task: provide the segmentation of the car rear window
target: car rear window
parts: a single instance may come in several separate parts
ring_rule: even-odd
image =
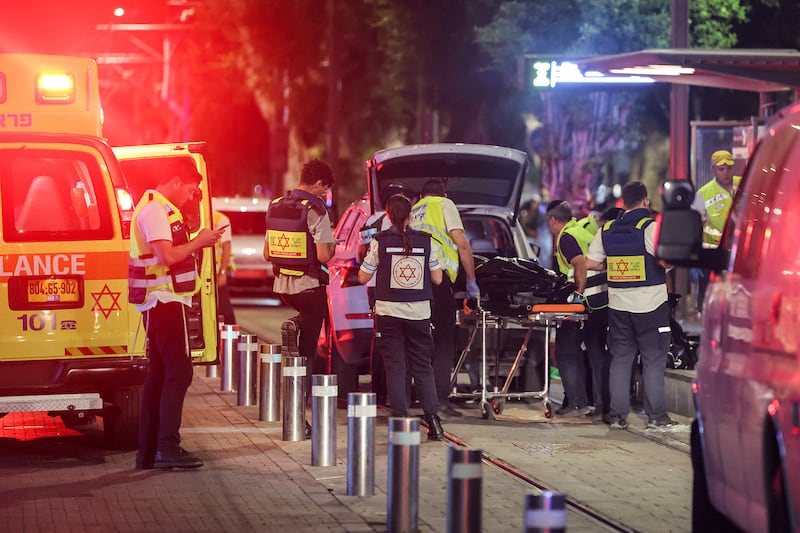
[[[252,235],[265,236],[266,232],[266,211],[237,211],[219,210],[229,218],[231,227],[231,231],[233,235]]]
[[[471,247],[474,254],[489,258],[498,257],[514,257],[518,256],[509,227],[500,219],[493,217],[479,217],[462,215],[465,235]]]
[[[0,151],[0,195],[2,202],[3,238],[8,242],[74,241],[109,239],[113,234],[112,218],[104,179],[97,158],[88,152],[67,150],[41,150],[27,148],[23,149],[8,149]]]

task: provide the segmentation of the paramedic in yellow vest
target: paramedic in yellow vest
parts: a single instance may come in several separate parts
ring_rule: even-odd
[[[711,155],[711,167],[714,178],[697,190],[693,203],[692,208],[700,213],[704,223],[703,234],[703,246],[707,248],[714,248],[718,247],[734,196],[741,180],[741,176],[734,176],[734,160],[732,154],[726,150],[718,150]],[[697,279],[698,284],[697,309],[701,312],[704,295],[708,282],[709,271],[692,270],[693,278]]]
[[[224,324],[236,324],[235,312],[231,300],[229,286],[227,282],[227,276],[229,271],[235,268],[232,257],[232,234],[229,217],[220,212],[215,210],[212,214],[213,229],[224,228],[221,238],[215,245],[215,263],[217,282],[217,313],[222,316]]]
[[[581,226],[572,215],[572,209],[566,201],[557,200],[548,204],[547,217],[550,230],[554,238],[555,255],[558,272],[564,275],[577,286],[577,292],[582,295],[586,287],[587,273],[584,257],[593,235]],[[556,337],[556,356],[557,364],[566,396],[570,401],[554,412],[559,417],[579,417],[589,414],[590,410],[586,387],[587,383],[585,369],[584,356],[581,346],[582,342],[581,323],[565,320],[557,330]]]
[[[475,277],[474,259],[470,244],[466,238],[462,220],[454,202],[446,197],[444,183],[438,179],[431,179],[424,183],[419,201],[413,206],[411,217],[411,228],[429,233],[439,249],[439,261],[445,274],[442,283],[433,287],[433,307],[431,319],[435,349],[433,363],[437,395],[440,404],[439,413],[447,417],[458,417],[463,415],[449,404],[451,375],[454,362],[456,325],[455,321],[456,307],[452,286],[457,276],[460,262],[464,270],[466,281],[467,298],[478,298],[480,293]]]
[[[132,218],[129,269],[129,300],[141,312],[147,339],[148,370],[142,394],[136,465],[137,469],[162,468],[197,468],[204,464],[199,458],[181,448],[179,431],[184,399],[192,379],[193,369],[188,344],[186,309],[191,306],[192,296],[199,288],[194,254],[203,248],[214,246],[225,229],[202,228],[194,238],[190,240],[180,209],[193,196],[199,195],[201,178],[192,160],[187,157],[166,163],[158,187],[145,191],[135,210]]]

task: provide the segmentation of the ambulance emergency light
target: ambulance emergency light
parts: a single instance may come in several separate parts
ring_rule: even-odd
[[[5,103],[7,97],[6,82],[5,75],[2,73],[0,73],[0,103]]]
[[[36,77],[35,97],[37,103],[46,104],[68,104],[75,102],[75,82],[73,74],[67,73],[41,73]]]

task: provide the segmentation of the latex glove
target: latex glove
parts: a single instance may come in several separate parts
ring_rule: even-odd
[[[574,291],[567,299],[567,303],[576,304],[584,304],[585,306],[585,299],[583,295],[579,293],[575,292]]]
[[[476,280],[466,280],[466,287],[467,297],[470,299],[476,299],[480,297],[480,290],[477,284]]]
[[[700,282],[699,281],[703,276],[702,272],[699,268],[693,267],[689,269],[689,277],[691,282],[696,284]]]

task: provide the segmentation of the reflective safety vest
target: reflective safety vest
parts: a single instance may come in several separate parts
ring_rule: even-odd
[[[604,249],[607,257],[607,278],[609,288],[631,288],[664,284],[666,280],[665,269],[659,264],[654,256],[647,252],[645,241],[645,228],[655,221],[649,217],[649,210],[645,208],[640,208],[624,213],[620,218],[608,222],[603,226],[601,235]]]
[[[599,229],[596,218],[591,214],[584,217],[577,221],[578,226],[582,227],[585,230],[590,233],[593,237]]]
[[[441,251],[439,258],[440,262],[450,281],[454,282],[457,276],[459,267],[459,260],[458,247],[447,232],[443,212],[441,205],[446,198],[438,196],[427,196],[422,198],[413,206],[411,214],[411,228],[428,233]]]
[[[308,212],[313,208],[321,217],[327,213],[325,206],[319,198],[303,190],[295,189],[285,196],[276,198],[271,202],[266,219],[270,261],[276,269],[276,273],[297,277],[308,275],[319,279],[323,278],[323,271],[316,255],[316,247],[308,226]]]
[[[427,233],[407,228],[406,233],[412,243],[412,251],[407,256],[404,252],[404,245],[402,235],[397,228],[393,227],[375,235],[378,245],[378,265],[376,276],[375,296],[377,300],[395,302],[416,302],[432,300],[432,287],[428,260],[431,248],[431,236]]]
[[[700,188],[698,192],[702,195],[707,216],[704,226],[703,233],[703,243],[708,247],[718,247],[721,239],[722,234],[732,203],[733,197],[741,181],[741,176],[733,176],[733,190],[729,192],[718,184],[717,180],[713,179]]]
[[[136,224],[136,218],[143,207],[152,201],[161,204],[166,211],[172,235],[173,247],[189,242],[189,235],[180,210],[162,195],[155,190],[148,190],[139,202],[134,212],[131,226],[130,253],[128,273],[129,293],[129,303],[140,304],[145,302],[149,293],[155,290],[168,290],[178,296],[187,296],[195,294],[199,289],[198,276],[194,254],[181,261],[168,267],[159,263],[156,256],[151,253],[143,253],[138,244],[143,240]]]
[[[575,238],[584,256],[586,255],[589,245],[593,239],[593,234],[584,227],[585,223],[584,218],[577,222],[573,217],[562,229],[556,239],[556,257],[560,272],[567,276],[569,281],[574,281],[574,269],[561,249],[561,237],[565,233]],[[607,306],[608,300],[606,278],[605,272],[599,271],[587,270],[587,277],[583,295],[586,299],[591,309],[597,309]]]
[[[220,263],[222,256],[222,241],[217,241],[214,246],[215,254],[215,271],[220,274],[223,270],[220,269]],[[212,211],[212,223],[214,228],[219,228],[221,221],[228,217],[217,211]],[[235,270],[236,268],[233,255],[231,253],[226,270],[231,271]]]

